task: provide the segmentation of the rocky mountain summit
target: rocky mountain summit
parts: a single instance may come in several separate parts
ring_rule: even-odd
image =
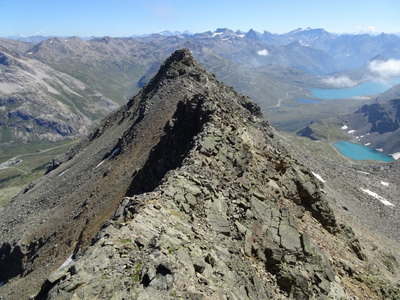
[[[383,251],[370,251],[369,246],[361,243],[350,226],[340,222],[331,207],[332,198],[314,174],[287,153],[280,134],[263,119],[259,108],[246,97],[220,82],[194,60],[188,49],[175,51],[164,63],[153,79],[123,107],[108,117],[82,142],[55,160],[47,175],[29,186],[0,213],[0,299],[273,299],[397,299],[399,294],[399,248],[396,240]]]

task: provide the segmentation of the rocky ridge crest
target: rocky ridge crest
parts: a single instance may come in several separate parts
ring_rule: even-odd
[[[177,298],[200,299],[338,299],[359,297],[377,299],[382,296],[395,299],[397,291],[393,274],[382,269],[380,275],[385,279],[384,294],[362,278],[361,273],[348,266],[361,266],[367,258],[360,243],[350,227],[338,223],[329,203],[330,199],[310,171],[289,156],[281,144],[279,135],[262,117],[259,108],[247,98],[221,83],[194,61],[189,50],[180,50],[173,53],[156,75],[128,104],[105,120],[86,140],[57,160],[48,175],[30,187],[2,212],[0,268],[10,270],[0,280],[7,282],[0,290],[1,296],[20,300],[30,294],[37,299],[109,298],[122,299],[173,299]],[[21,210],[21,215],[17,217],[11,212]]]

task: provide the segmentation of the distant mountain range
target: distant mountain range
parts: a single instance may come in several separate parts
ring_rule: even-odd
[[[221,28],[214,31],[193,34],[165,31],[150,35],[125,38],[103,37],[99,38],[59,37],[13,37],[9,39],[0,39],[0,67],[1,71],[0,86],[2,120],[0,126],[0,143],[16,140],[26,141],[35,139],[56,140],[80,136],[112,110],[128,101],[155,73],[162,61],[174,50],[185,47],[190,49],[195,57],[221,80],[254,99],[260,106],[264,114],[270,116],[272,124],[278,124],[284,128],[296,128],[305,122],[296,123],[297,108],[288,108],[283,117],[269,111],[271,107],[280,107],[281,101],[297,95],[306,95],[307,88],[326,86],[321,76],[330,76],[352,72],[356,69],[359,74],[365,74],[365,65],[374,58],[400,59],[400,37],[392,34],[383,34],[375,36],[365,34],[353,35],[336,35],[321,29],[298,29],[285,34],[276,34],[251,30],[244,32]],[[327,109],[327,113],[336,113],[337,107]]]
[[[213,32],[209,31],[201,33],[194,33],[164,30],[158,33],[135,36],[129,37],[139,39],[153,37],[178,37],[191,40],[213,39],[228,40],[232,41],[237,38],[242,38],[246,40],[251,40],[269,45],[287,46],[293,43],[297,43],[304,47],[309,47],[317,50],[321,50],[335,60],[336,65],[335,69],[360,67],[366,61],[372,58],[376,55],[381,55],[384,57],[400,57],[400,37],[395,34],[388,34],[382,33],[378,35],[362,34],[338,34],[330,33],[321,28],[313,29],[308,27],[304,29],[299,28],[287,33],[281,34],[272,33],[267,31],[255,31],[251,29],[247,32],[239,31],[235,31],[225,28],[220,28]],[[38,36],[8,36],[7,39],[15,40],[32,43],[38,43],[54,37]],[[261,56],[268,56],[273,53],[263,51]],[[87,40],[97,39],[95,37],[82,37],[82,39]]]

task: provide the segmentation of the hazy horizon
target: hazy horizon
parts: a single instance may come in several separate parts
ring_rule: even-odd
[[[197,32],[190,32],[186,30],[182,31],[165,29],[157,32],[146,33],[142,34],[135,34],[123,36],[113,35],[115,36],[105,35],[84,35],[86,36],[78,35],[46,35],[42,34],[28,35],[15,34],[17,35],[0,36],[0,38],[19,38],[42,37],[47,38],[56,37],[54,38],[78,37],[84,39],[88,39],[102,37],[124,38],[134,37],[147,36],[154,34],[161,34],[165,32],[169,32],[173,34],[176,33],[187,34],[191,35],[204,33],[207,32],[214,32],[220,29],[227,29],[231,30],[235,32],[239,31],[245,33],[252,29],[252,28],[246,31],[239,29],[234,30],[234,29],[223,27],[225,28],[217,28],[205,31]],[[381,34],[391,34],[395,35],[400,36],[400,32],[392,32],[394,33],[382,32],[377,33],[371,32],[330,32],[326,30],[326,31],[332,34],[338,35],[353,34],[355,35],[360,34],[367,34],[373,36]],[[304,30],[308,28],[295,28],[287,32],[280,33],[272,32],[268,30],[254,30],[257,32],[268,32],[272,34],[286,34],[299,29]],[[321,29],[325,30],[324,28],[309,28],[312,29]]]
[[[257,0],[239,1],[225,0],[215,1],[207,0],[199,2],[191,2],[187,0],[157,0],[149,2],[133,0],[117,0],[83,1],[73,0],[66,2],[46,0],[31,1],[27,0],[6,0],[2,2],[0,36],[75,36],[85,37],[96,36],[108,36],[121,37],[156,33],[164,30],[197,33],[209,31],[214,31],[218,28],[227,28],[246,32],[251,29],[281,34],[289,32],[297,28],[323,28],[328,32],[341,34],[346,33],[368,33],[372,34],[387,33],[400,34],[400,20],[397,15],[400,10],[400,1],[390,0],[372,1],[374,0],[354,1],[320,1],[306,0],[301,2],[293,0],[279,1],[263,1]]]

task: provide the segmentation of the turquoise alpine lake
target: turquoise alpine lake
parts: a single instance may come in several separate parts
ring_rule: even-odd
[[[333,146],[341,153],[341,154],[354,160],[372,160],[386,162],[393,162],[394,160],[393,156],[388,155],[367,147],[363,145],[353,143],[345,141],[334,142]]]
[[[395,85],[400,84],[400,78],[391,78],[384,81],[375,81],[365,82],[356,86],[348,88],[336,89],[322,89],[318,88],[309,90],[312,92],[312,96],[316,98],[325,99],[340,99],[349,98],[368,95],[375,95],[383,92]]]

